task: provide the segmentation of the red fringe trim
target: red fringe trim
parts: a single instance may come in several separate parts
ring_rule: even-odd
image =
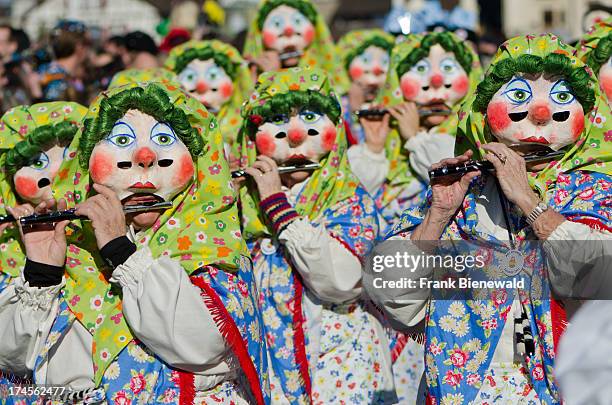
[[[397,359],[400,355],[406,345],[408,341],[408,336],[404,334],[401,334],[397,339],[395,344],[391,352],[391,355],[392,363],[395,363]]]
[[[180,388],[179,397],[179,405],[193,405],[195,397],[195,392],[194,375],[189,372],[179,370],[179,390]]]
[[[308,362],[306,351],[305,338],[303,326],[304,324],[304,319],[302,309],[303,285],[294,268],[293,273],[295,292],[293,306],[293,325],[294,334],[293,338],[294,342],[296,361],[299,367],[300,373],[304,382],[305,388],[309,398],[311,398],[312,390],[311,382],[309,373]]]
[[[193,284],[203,290],[204,303],[208,308],[220,332],[225,339],[237,358],[248,381],[253,396],[259,405],[265,404],[262,390],[260,384],[258,373],[251,359],[246,346],[238,329],[223,303],[213,288],[200,277],[192,276],[190,278]]]
[[[555,299],[551,299],[551,320],[552,326],[553,342],[555,354],[557,353],[559,342],[562,335],[566,329],[568,324],[566,312],[562,302]]]
[[[338,236],[331,233],[329,233],[330,236],[341,244],[352,254],[359,260],[362,265],[364,264],[363,259],[360,255],[358,255],[356,251],[345,241]]]
[[[358,141],[353,135],[350,126],[347,121],[348,120],[344,120],[344,122],[343,122],[347,138],[348,144],[349,147],[358,143]]]
[[[593,229],[600,231],[606,231],[612,233],[612,228],[609,227],[602,223],[598,220],[593,218],[582,218],[578,219],[570,219],[572,222],[581,223],[586,225]]]

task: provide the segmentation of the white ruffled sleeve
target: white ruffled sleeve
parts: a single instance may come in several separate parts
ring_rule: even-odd
[[[431,165],[440,161],[443,159],[453,157],[454,155],[455,138],[447,134],[440,134],[429,132],[421,131],[411,138],[405,143],[404,148],[409,151],[409,159],[412,169],[424,180],[429,184],[429,176],[428,172]]]
[[[370,194],[374,195],[383,184],[389,171],[389,163],[386,157],[384,150],[379,153],[371,152],[365,143],[352,145],[347,152],[348,159],[352,170],[364,187]]]
[[[546,255],[549,279],[554,290],[560,297],[593,298],[609,299],[612,295],[612,268],[610,264],[612,259],[612,233],[595,230],[584,224],[569,221],[565,221],[557,227],[543,244]]]
[[[293,263],[299,272],[306,286],[318,297],[323,301],[335,303],[343,303],[358,298],[361,293],[361,264],[358,258],[337,240],[330,236],[324,226],[315,227],[307,219],[301,218],[292,222],[279,236],[279,241],[285,245]]]
[[[29,373],[34,367],[36,359],[46,340],[59,309],[59,294],[65,283],[64,279],[59,285],[47,287],[31,287],[22,276],[17,278],[0,293],[0,369],[8,370],[17,375],[23,376]]]
[[[200,294],[201,290],[192,284],[187,274],[179,263],[167,257],[153,258],[148,248],[141,248],[113,271],[111,281],[120,283],[123,293],[123,312],[127,321],[135,335],[158,356],[171,366],[196,373],[209,371],[221,364],[229,350]]]

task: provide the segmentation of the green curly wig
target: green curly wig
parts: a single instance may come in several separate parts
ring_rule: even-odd
[[[123,91],[101,101],[97,117],[93,119],[89,118],[84,121],[84,130],[79,144],[80,154],[80,165],[85,169],[88,165],[90,156],[96,144],[110,133],[114,125],[129,109],[135,109],[152,116],[158,121],[166,123],[171,126],[174,131],[189,150],[194,159],[203,152],[204,142],[197,129],[192,127],[185,112],[171,103],[166,92],[159,85],[150,84],[144,89],[140,87],[134,87]]]
[[[212,59],[214,63],[223,68],[227,75],[234,81],[238,68],[237,64],[233,63],[227,55],[219,52],[215,52],[212,48],[207,46],[203,48],[190,48],[188,49],[177,57],[174,72],[178,74],[183,71],[190,62],[197,59],[200,60],[207,60]]]
[[[380,36],[375,36],[365,41],[360,45],[349,52],[345,60],[345,68],[348,72],[350,65],[354,58],[362,54],[368,47],[373,46],[381,48],[386,51],[390,54],[394,46],[393,42],[388,41]]]
[[[608,61],[612,55],[612,32],[607,36],[600,40],[597,46],[588,56],[587,63],[591,68],[596,75],[598,74],[600,69],[602,65]]]
[[[301,0],[271,0],[263,4],[258,13],[257,22],[258,28],[261,30],[264,24],[265,20],[269,13],[279,6],[284,5],[299,10],[314,26],[316,23],[317,13],[313,5],[308,2]]]
[[[289,115],[296,109],[301,109],[306,108],[322,114],[327,115],[334,124],[338,124],[341,114],[341,107],[335,97],[322,95],[317,91],[308,90],[304,91],[292,91],[287,93],[279,94],[267,100],[263,105],[253,108],[249,116],[245,121],[246,129],[249,136],[253,137],[257,131],[258,126],[278,115]],[[251,119],[256,116],[261,117],[261,122],[255,122]]]
[[[397,66],[396,71],[399,78],[421,60],[429,55],[431,47],[438,44],[448,52],[452,52],[459,63],[468,75],[471,72],[473,59],[472,54],[463,42],[457,42],[449,32],[442,32],[438,33],[430,33],[426,34],[421,43],[420,47],[416,48],[411,52]]]
[[[68,121],[64,121],[53,125],[47,125],[41,126],[35,129],[23,140],[18,143],[11,149],[6,152],[4,163],[4,168],[6,172],[12,175],[21,168],[30,164],[30,162],[38,156],[45,150],[50,148],[55,145],[68,145],[76,133],[78,129],[77,125]]]
[[[473,106],[474,111],[484,113],[490,101],[500,88],[514,77],[518,72],[530,74],[536,74],[543,73],[562,76],[568,83],[573,93],[580,103],[586,113],[591,111],[595,103],[595,93],[590,84],[590,79],[585,67],[575,68],[571,63],[570,59],[564,55],[556,53],[550,53],[543,58],[539,56],[524,54],[516,58],[510,58],[504,59],[492,66],[485,78],[477,87],[476,96]]]

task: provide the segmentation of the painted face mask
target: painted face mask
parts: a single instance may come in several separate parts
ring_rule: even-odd
[[[153,117],[138,110],[128,110],[124,116],[115,122],[111,132],[94,147],[89,162],[89,171],[94,182],[107,186],[115,191],[119,198],[132,204],[145,202],[170,201],[192,181],[194,173],[194,163],[189,151],[170,125],[158,121]]]
[[[298,10],[286,5],[281,5],[270,12],[265,19],[262,27],[263,43],[267,49],[276,51],[281,55],[287,54],[291,52],[297,52],[301,54],[312,44],[315,33],[314,27],[307,17]],[[300,58],[289,58],[295,62],[290,65],[295,66]]]
[[[562,149],[565,153],[562,158],[529,171],[529,181],[542,197],[556,183],[559,173],[579,170],[609,173],[609,163],[612,159],[610,143],[605,141],[608,130],[605,123],[610,115],[610,109],[601,93],[596,77],[588,66],[575,56],[574,49],[552,34],[536,36],[529,35],[513,38],[500,46],[484,79],[478,86],[477,91],[462,104],[455,151],[457,156],[470,148],[474,153],[474,159],[482,159],[485,152],[480,147],[487,142],[520,143],[519,154],[527,144],[537,150],[545,146],[556,149]]]
[[[218,40],[197,41],[193,40],[180,45],[172,49],[163,67],[178,75],[178,80],[183,88],[191,95],[207,107],[208,111],[214,113],[221,126],[221,130],[227,143],[233,144],[241,123],[240,112],[241,105],[248,95],[253,85],[248,65],[235,48]]]
[[[283,60],[282,67],[291,67],[295,66],[320,68],[328,73],[338,89],[348,85],[344,67],[340,61],[332,38],[324,18],[320,14],[310,0],[262,0],[256,15],[249,27],[243,51],[244,58],[248,60],[255,60],[260,57],[268,50],[272,50],[282,54],[293,51],[300,51],[302,56]]]
[[[499,89],[488,105],[486,113],[486,119],[491,132],[499,142],[509,145],[530,143],[549,147],[554,150],[558,150],[576,141],[584,129],[584,113],[583,108],[576,98],[568,82],[562,78],[543,74],[537,75],[517,75]]]
[[[468,93],[469,81],[467,73],[457,60],[453,53],[445,50],[442,46],[436,44],[431,47],[427,57],[420,60],[400,77],[400,86],[404,99],[425,105],[442,105],[450,106],[454,105]]]
[[[87,110],[79,104],[70,102],[50,102],[36,104],[29,106],[17,106],[6,112],[0,120],[0,215],[6,215],[6,207],[13,207],[19,204],[28,203],[36,205],[42,201],[52,198],[52,184],[58,177],[60,163],[69,156],[65,149],[75,135]],[[17,277],[23,266],[24,256],[19,244],[19,233],[15,227],[0,234],[0,271]]]
[[[24,202],[30,202],[35,205],[41,202],[52,198],[51,184],[57,173],[61,163],[65,157],[66,150],[66,146],[56,144],[50,148],[43,151],[31,160],[30,164],[21,168],[14,174],[13,179],[16,193]]]
[[[337,133],[335,125],[329,117],[311,108],[304,108],[298,111],[294,110],[289,114],[281,114],[273,116],[258,128],[255,138],[258,153],[272,158],[280,165],[290,162],[302,162],[306,161],[319,162],[332,148],[336,140]]]
[[[213,113],[218,112],[222,105],[230,99],[233,91],[233,86],[231,77],[218,65],[214,61],[209,59],[204,61],[200,60],[193,60],[187,66],[179,75],[179,80],[181,84],[190,94],[201,102]]]
[[[601,88],[608,100],[608,104],[612,107],[612,16],[606,19],[598,22],[593,25],[582,39],[577,47],[580,59],[587,64],[596,74],[600,83]]]

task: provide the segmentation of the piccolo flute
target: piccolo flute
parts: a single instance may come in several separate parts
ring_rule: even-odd
[[[388,113],[388,109],[362,109],[355,112],[358,118],[367,117],[381,117]],[[430,109],[419,109],[418,112],[420,117],[424,117],[438,115],[447,115],[451,114],[451,110],[447,109],[437,108],[432,108]]]
[[[486,172],[492,172],[494,168],[493,164],[486,160],[482,161],[468,161],[460,164],[440,167],[429,171],[429,176],[431,182],[451,179],[461,177],[468,173],[477,171]],[[526,163],[538,163],[562,157],[566,153],[563,151],[544,150],[523,156]]]
[[[302,56],[304,54],[300,51],[289,51],[291,52],[287,52],[279,54],[279,59],[282,61],[293,58],[298,58]]]
[[[75,214],[75,209],[74,208],[62,211],[58,211],[42,214],[36,214],[25,216],[15,219],[12,215],[0,216],[0,224],[15,222],[19,222],[22,226],[45,223],[54,223],[66,220],[82,219],[87,220],[87,217]],[[149,211],[166,210],[173,207],[173,203],[171,201],[165,202],[124,206],[123,209],[124,214],[131,214]]]
[[[306,164],[301,164],[282,166],[278,167],[278,172],[281,174],[294,172],[299,171],[311,171],[319,169],[321,167],[319,163],[304,163]],[[232,171],[231,176],[232,178],[236,178],[243,177],[249,175],[242,169],[238,169],[240,170]]]

